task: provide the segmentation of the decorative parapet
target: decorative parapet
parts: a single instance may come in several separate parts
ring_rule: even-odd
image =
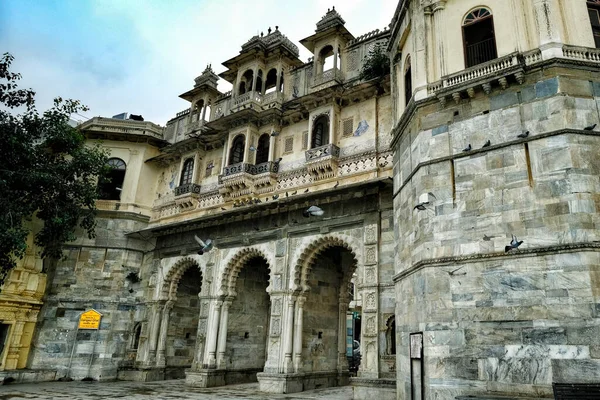
[[[163,128],[160,126],[148,121],[123,120],[114,118],[94,117],[79,125],[78,128],[83,131],[89,131],[105,133],[112,133],[133,135],[148,136],[158,139],[163,139]]]
[[[251,91],[233,98],[232,104],[232,108],[237,110],[241,108],[247,108],[248,106],[252,107],[256,105],[260,109],[263,101],[262,96],[259,92]]]
[[[263,106],[267,106],[273,103],[280,104],[282,104],[284,100],[284,96],[283,93],[275,91],[264,95],[262,97],[262,104]]]
[[[225,200],[232,199],[249,195],[253,192],[254,182],[253,176],[251,173],[251,169],[253,165],[246,163],[239,163],[227,166],[223,169],[223,174],[219,176],[219,182],[220,186],[219,191]]]
[[[458,103],[462,97],[461,93],[466,92],[469,97],[474,97],[475,93],[475,89],[481,87],[488,95],[491,91],[492,84],[495,80],[505,89],[508,85],[508,77],[513,76],[520,85],[523,82],[525,61],[521,55],[515,52],[506,56],[502,57],[471,67],[459,72],[445,76],[441,80],[428,85],[428,94],[436,96],[444,107],[448,94]]]
[[[257,194],[261,194],[270,192],[274,190],[277,185],[277,175],[279,168],[279,162],[266,162],[254,166],[253,175],[255,175],[254,180],[254,192]]]
[[[347,47],[350,47],[362,42],[375,38],[381,35],[382,36],[385,34],[390,34],[389,29],[386,25],[382,30],[376,29],[365,34],[359,36],[349,41],[348,40]],[[383,46],[387,46],[387,41],[384,43],[382,43]]]
[[[338,83],[342,83],[344,79],[342,71],[336,68],[332,68],[320,74],[315,75],[313,79],[313,87],[332,82]]]
[[[182,210],[188,210],[197,208],[198,204],[198,200],[197,199],[201,191],[201,186],[196,184],[190,183],[175,188],[175,202],[178,207]]]
[[[563,45],[562,48],[563,57],[569,59],[577,60],[595,63],[600,63],[600,49],[595,48],[581,47],[569,45]]]
[[[330,144],[307,150],[305,153],[306,161],[306,167],[314,181],[336,177],[337,174],[337,170],[339,158],[340,150],[336,145]]]

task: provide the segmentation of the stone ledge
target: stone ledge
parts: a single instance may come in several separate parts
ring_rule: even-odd
[[[23,383],[36,382],[55,381],[57,372],[56,370],[43,369],[37,370],[32,370],[24,369],[22,370],[12,370],[0,371],[0,386],[8,378],[13,378],[8,380],[13,383]]]
[[[370,379],[355,377],[349,379],[352,386],[360,386],[381,387],[396,388],[396,381],[392,379],[387,379],[383,378],[377,379]]]

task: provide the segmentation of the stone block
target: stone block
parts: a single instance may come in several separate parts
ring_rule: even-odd
[[[598,382],[600,367],[600,360],[587,360],[555,359],[552,362],[552,382],[563,383],[581,383]]]
[[[490,97],[490,110],[496,110],[511,106],[520,103],[516,92],[506,92],[495,96]]]
[[[536,97],[539,98],[547,97],[558,93],[559,84],[558,82],[558,78],[553,78],[538,82],[535,85]]]

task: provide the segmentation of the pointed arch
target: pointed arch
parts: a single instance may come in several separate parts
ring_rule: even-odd
[[[294,291],[305,292],[309,291],[308,279],[313,262],[318,255],[325,250],[331,247],[337,246],[345,248],[352,254],[354,261],[354,266],[353,271],[344,278],[344,285],[350,285],[350,281],[353,273],[359,267],[361,250],[360,244],[353,239],[345,235],[327,235],[313,241],[301,250],[293,267],[291,273],[291,278],[293,282],[292,288]]]
[[[256,247],[248,247],[250,248],[245,248],[237,252],[227,263],[221,275],[220,284],[218,292],[218,296],[224,296],[235,297],[237,294],[235,290],[238,275],[247,262],[253,258],[258,257],[263,258],[267,263],[269,270],[272,270],[272,263],[269,257],[260,249]]]
[[[181,278],[188,268],[195,266],[200,271],[202,278],[202,285],[204,285],[205,281],[202,270],[198,262],[190,257],[184,257],[172,266],[167,273],[163,281],[160,294],[160,299],[163,300],[175,301],[178,286]]]

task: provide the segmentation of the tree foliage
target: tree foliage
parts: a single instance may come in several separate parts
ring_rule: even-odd
[[[42,223],[42,229],[34,236],[34,243],[42,249],[41,257],[61,258],[64,243],[75,239],[75,230],[79,226],[86,230],[89,236],[93,238],[95,223],[95,202],[98,197],[96,181],[98,176],[103,177],[107,174],[107,154],[97,145],[91,147],[85,145],[85,138],[78,130],[69,125],[70,116],[74,113],[88,110],[78,101],[55,98],[53,107],[40,115],[35,106],[35,92],[30,89],[20,89],[17,85],[22,76],[9,70],[14,57],[6,52],[0,59],[0,285],[10,270],[15,267],[16,259],[23,257],[27,246],[26,241],[31,229],[27,222],[37,217]]]
[[[371,49],[366,57],[360,72],[359,78],[365,81],[373,79],[381,79],[390,73],[390,60],[383,46],[378,44]]]

